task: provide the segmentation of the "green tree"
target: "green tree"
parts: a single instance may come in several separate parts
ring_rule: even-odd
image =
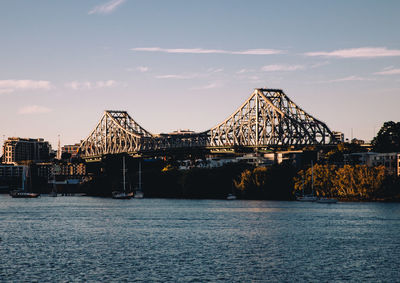
[[[385,122],[380,130],[377,135],[372,142],[373,150],[377,152],[400,152],[400,122],[388,121],[390,122]]]

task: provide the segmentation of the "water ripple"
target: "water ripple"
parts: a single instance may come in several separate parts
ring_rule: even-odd
[[[0,282],[82,282],[235,282],[394,282],[400,279],[400,204],[348,203],[335,205],[289,202],[144,199],[143,200],[117,201],[103,198],[73,197],[43,198],[31,200],[12,199],[3,194],[0,198]]]

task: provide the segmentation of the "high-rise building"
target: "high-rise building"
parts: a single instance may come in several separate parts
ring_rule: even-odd
[[[17,163],[23,161],[32,161],[37,162],[42,161],[46,161],[50,159],[50,153],[51,147],[49,143],[42,138],[34,139],[28,138],[10,137],[4,142],[3,149],[3,163],[10,164]]]

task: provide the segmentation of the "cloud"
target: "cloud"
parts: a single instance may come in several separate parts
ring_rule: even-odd
[[[212,73],[218,73],[223,72],[224,69],[222,68],[209,68],[207,71],[207,72]]]
[[[194,90],[202,90],[218,88],[223,86],[224,85],[220,82],[213,82],[211,83],[210,83],[206,85],[198,87],[192,88]]]
[[[143,72],[147,72],[151,69],[149,67],[145,66],[139,66],[135,69],[138,70],[140,72],[145,73]]]
[[[293,71],[305,69],[305,66],[301,65],[282,65],[277,64],[273,65],[267,65],[262,67],[261,70],[264,71],[268,72],[283,71]]]
[[[370,58],[387,57],[400,56],[400,50],[392,49],[388,49],[385,47],[361,47],[363,48],[342,49],[329,52],[309,52],[304,54],[307,56],[318,56],[327,57],[348,58]]]
[[[112,12],[119,6],[125,2],[127,0],[113,0],[95,7],[87,13],[90,15],[93,14],[108,14]]]
[[[355,81],[373,81],[374,79],[362,77],[351,75],[353,76],[349,76],[337,79],[330,80],[321,82],[322,83],[331,83],[338,82]]]
[[[392,67],[388,67],[386,68],[382,71],[374,73],[374,74],[383,75],[396,75],[400,74],[400,70],[398,67],[397,69]]]
[[[83,82],[75,81],[69,82],[65,84],[66,87],[75,90],[89,90],[103,88],[107,88],[112,87],[117,85],[117,82],[113,80],[108,80],[106,81],[101,81],[91,82],[87,81]]]
[[[263,82],[262,78],[260,76],[254,75],[252,76],[243,77],[242,80],[245,81],[252,83],[259,83]]]
[[[319,62],[315,63],[310,66],[312,68],[316,68],[330,64],[330,62],[328,61],[322,61],[324,62]]]
[[[33,114],[39,114],[48,113],[52,111],[52,110],[46,107],[37,105],[29,105],[31,106],[26,106],[21,108],[18,110],[18,114],[24,115]]]
[[[255,70],[249,69],[244,68],[236,72],[238,74],[242,74],[251,72],[255,72],[253,71]]]
[[[193,74],[171,74],[161,75],[155,76],[155,78],[160,79],[191,79],[195,78],[204,77],[204,75],[199,74],[195,73]]]
[[[12,93],[18,90],[33,90],[37,89],[48,90],[52,88],[51,82],[47,81],[25,80],[0,80],[0,94],[8,93]]]
[[[286,53],[286,52],[282,50],[268,49],[251,49],[247,50],[241,51],[236,51],[232,52],[232,54],[249,55],[268,55],[281,54]]]
[[[253,73],[253,71],[248,71],[250,72],[244,71],[246,72],[237,73],[237,75],[235,75],[235,79],[247,82],[253,83],[260,83],[264,81],[261,76],[257,73]]]
[[[129,67],[127,68],[124,69],[129,72],[138,71],[144,73],[150,71],[150,68],[146,66],[138,66],[134,68]]]
[[[47,89],[47,90],[51,88],[51,84],[49,81],[45,81],[25,80],[0,80],[0,88],[19,89]]]
[[[172,53],[179,54],[223,54],[246,55],[267,55],[282,54],[287,52],[282,50],[270,49],[251,49],[240,51],[236,51],[216,49],[191,48],[184,48],[168,49],[157,47],[142,47],[140,48],[132,48],[131,51],[152,52]]]
[[[155,78],[160,79],[188,79],[203,78],[213,76],[218,73],[224,72],[222,71],[225,69],[221,68],[210,68],[205,71],[206,72],[200,73],[191,73],[175,74],[171,74],[159,75],[155,76]]]
[[[16,90],[12,89],[0,89],[0,94],[7,94],[12,93]]]

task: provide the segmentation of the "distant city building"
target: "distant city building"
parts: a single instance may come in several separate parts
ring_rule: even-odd
[[[342,132],[336,131],[332,131],[332,133],[335,139],[339,142],[343,143],[344,141],[344,134]]]
[[[398,176],[400,175],[400,153],[379,153],[374,156],[372,156],[372,166],[378,166],[383,165],[388,173]]]
[[[298,151],[284,151],[269,153],[264,154],[264,158],[268,159],[269,160],[274,164],[280,164],[284,162],[290,163],[291,164],[295,166],[299,166],[301,165],[304,153],[304,152],[300,150]]]
[[[257,154],[251,153],[250,154],[246,154],[240,157],[235,158],[239,161],[244,162],[248,164],[250,164],[254,166],[266,166],[271,165],[274,163],[273,159],[274,161],[273,153],[272,156],[272,160],[263,156]]]
[[[22,186],[23,174],[25,174],[25,178],[28,171],[28,166],[19,165],[7,164],[1,164],[0,167],[0,191],[1,193],[5,193],[12,189],[21,188]]]
[[[384,166],[387,173],[398,176],[400,176],[400,153],[394,152],[396,153],[387,153],[365,152],[360,153],[353,153],[344,155],[344,163],[351,165],[366,165],[370,167],[380,166]]]
[[[52,171],[53,163],[47,162],[49,163],[38,163],[37,162],[36,167],[37,173],[36,171],[37,176],[44,178],[47,180],[52,177]]]
[[[32,161],[36,162],[49,160],[50,156],[51,147],[49,143],[42,138],[34,139],[28,138],[10,137],[4,142],[3,149],[3,163],[8,164],[12,164],[17,163],[23,161]]]
[[[209,156],[204,160],[200,159],[194,160],[183,160],[178,162],[180,170],[188,170],[192,168],[214,168],[223,166],[230,163],[236,163],[240,162],[249,164],[255,166],[259,167],[263,167],[270,166],[276,164],[280,164],[284,162],[289,163],[297,167],[301,165],[303,161],[304,157],[304,151],[283,151],[281,152],[275,152],[260,154],[253,153],[245,154],[240,156],[232,157],[223,157]]]
[[[356,144],[361,145],[365,144],[365,141],[363,140],[358,139],[354,138],[351,140],[352,145],[353,144]]]
[[[52,184],[54,181],[58,185],[70,184],[71,182],[78,184],[86,174],[86,165],[83,163],[66,163],[61,162],[57,163],[40,163],[36,164],[35,168],[35,172],[37,176],[45,179],[47,183]]]
[[[184,130],[180,129],[180,130],[173,131],[173,132],[167,134],[174,135],[181,135],[190,134],[194,134],[195,132],[188,129]]]
[[[67,163],[65,164],[59,164],[55,165],[55,174],[65,176],[69,178],[72,177],[80,177],[86,175],[86,165],[83,163]]]
[[[71,154],[71,157],[76,157],[78,153],[80,147],[80,143],[77,143],[73,145],[65,145],[62,147],[60,156],[61,158],[62,153],[67,153]]]
[[[27,167],[21,165],[19,166],[8,164],[7,165],[3,164],[4,165],[0,165],[0,177],[21,177],[23,173],[24,167]]]
[[[376,156],[377,153],[373,152],[359,152],[361,153],[356,153],[344,154],[344,164],[349,165],[362,165],[373,166],[372,163],[372,157]]]

